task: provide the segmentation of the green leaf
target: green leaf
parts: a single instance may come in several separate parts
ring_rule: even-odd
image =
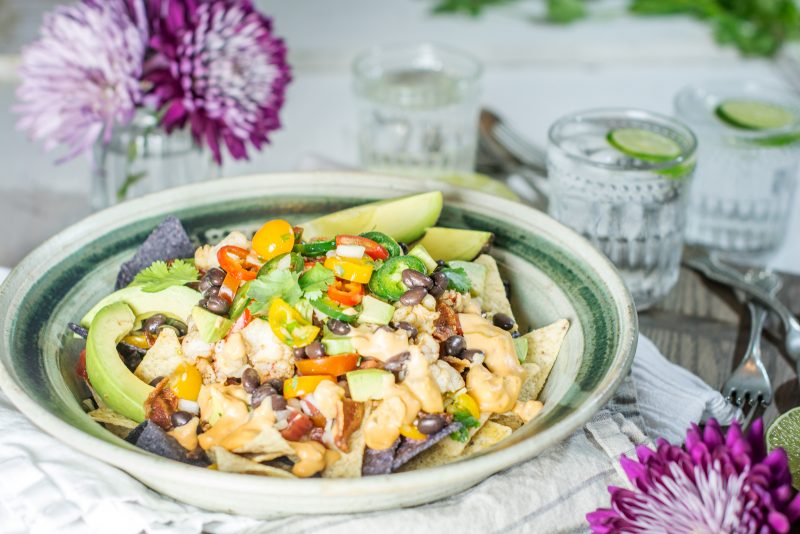
[[[299,286],[306,294],[309,300],[315,300],[308,293],[320,293],[327,291],[329,285],[333,283],[335,278],[333,271],[325,267],[320,263],[316,263],[313,267],[301,275],[299,279]]]
[[[587,13],[583,0],[547,0],[547,21],[559,24],[566,24],[585,17]]]
[[[129,189],[134,185],[146,177],[147,173],[144,171],[127,175],[123,183],[119,188],[116,195],[118,201],[122,201],[126,199],[128,194]]]
[[[463,267],[451,268],[447,267],[440,271],[448,278],[448,289],[452,289],[460,293],[465,293],[470,291],[471,287],[471,282],[464,268]]]
[[[480,426],[480,422],[466,411],[458,411],[454,413],[454,421],[458,422],[462,424],[462,428],[450,435],[451,439],[461,442],[466,442],[469,438],[469,430],[472,428],[476,428]]]
[[[441,0],[433,7],[432,11],[437,14],[461,13],[472,17],[476,17],[480,15],[484,8],[494,6],[515,2],[520,0]]]
[[[247,297],[254,300],[248,307],[253,314],[262,313],[266,313],[273,298],[280,297],[288,303],[294,305],[302,296],[302,291],[298,283],[298,273],[294,273],[286,269],[279,269],[270,272],[264,276],[258,278],[252,281],[247,291]]]
[[[142,290],[146,292],[157,292],[174,285],[184,285],[190,282],[195,281],[199,278],[199,273],[192,263],[181,259],[173,261],[169,267],[166,262],[162,261],[153,262],[150,266],[144,269],[137,274],[130,285],[141,286]]]

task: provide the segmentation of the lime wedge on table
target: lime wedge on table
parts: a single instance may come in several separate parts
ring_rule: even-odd
[[[788,455],[790,468],[795,488],[800,487],[800,407],[796,407],[777,418],[769,427],[766,434],[766,443],[770,451],[778,447],[783,448]]]
[[[654,161],[667,161],[677,158],[681,153],[681,147],[673,140],[663,135],[648,130],[637,128],[621,128],[609,131],[607,141],[618,150],[630,156],[640,159]]]
[[[715,111],[717,116],[726,123],[735,127],[753,130],[762,130],[782,128],[793,124],[797,119],[794,113],[785,107],[767,102],[751,100],[727,100],[718,105]]]

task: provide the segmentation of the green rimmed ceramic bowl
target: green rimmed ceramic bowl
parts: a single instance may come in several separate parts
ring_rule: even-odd
[[[100,212],[61,232],[34,251],[12,272],[0,290],[0,387],[33,422],[68,445],[122,469],[162,493],[204,508],[261,517],[281,516],[288,510],[304,510],[308,513],[336,513],[366,511],[424,503],[464,490],[494,473],[539,454],[575,431],[609,399],[630,367],[638,332],[635,310],[627,290],[611,264],[582,237],[542,213],[510,201],[433,182],[381,177],[367,174],[318,172],[262,175],[209,182],[159,193]],[[523,328],[540,326],[565,316],[572,325],[543,393],[545,407],[542,414],[485,454],[443,467],[360,479],[277,480],[258,476],[229,474],[185,465],[145,453],[111,434],[85,415],[79,404],[80,387],[73,370],[82,342],[67,334],[67,323],[81,317],[93,304],[112,290],[118,266],[166,214],[177,214],[192,235],[204,240],[228,228],[254,229],[265,220],[279,215],[295,222],[370,200],[442,188],[446,199],[440,225],[488,230],[496,234],[494,253],[512,287],[514,312]]]

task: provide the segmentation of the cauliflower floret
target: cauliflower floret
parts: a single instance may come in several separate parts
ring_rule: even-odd
[[[474,299],[468,294],[462,294],[452,290],[448,290],[442,295],[441,299],[458,313],[470,313],[479,314],[481,313],[480,304],[480,300]]]
[[[421,353],[428,363],[432,363],[439,359],[439,353],[440,351],[439,344],[431,334],[422,333],[417,336],[416,344],[420,349]]]
[[[465,387],[465,382],[459,372],[446,362],[439,360],[430,366],[430,371],[439,388],[442,393],[453,392]]]
[[[237,231],[233,231],[215,246],[209,245],[204,245],[196,249],[195,254],[195,266],[202,271],[207,271],[214,267],[219,267],[219,263],[216,255],[221,247],[230,245],[239,247],[248,250],[252,244],[243,233]]]
[[[258,372],[262,381],[275,378],[284,379],[292,377],[294,373],[294,358],[292,348],[282,343],[275,335],[267,322],[261,319],[255,319],[241,331],[244,341],[247,355],[251,364]]]
[[[199,331],[190,319],[187,333],[184,337],[181,346],[184,357],[193,364],[199,358],[211,358],[214,349],[213,345],[204,341]]]
[[[210,361],[204,358],[197,358],[195,365],[198,370],[201,374],[204,385],[212,384],[218,381],[213,365]]]
[[[183,361],[181,346],[176,333],[170,328],[165,328],[160,333],[153,346],[148,349],[143,359],[136,369],[135,375],[145,382],[149,383],[157,377],[169,376]]]
[[[412,306],[399,306],[394,313],[392,319],[393,323],[398,323],[404,321],[417,328],[420,334],[425,333],[432,334],[434,327],[434,323],[439,316],[439,312],[433,311],[420,304]]]
[[[248,362],[244,340],[240,332],[236,332],[228,336],[227,339],[219,341],[215,347],[215,353],[213,361],[214,370],[218,381],[222,381],[229,377],[240,378],[243,372],[248,366]]]

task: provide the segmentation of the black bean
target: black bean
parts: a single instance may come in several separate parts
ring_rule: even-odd
[[[339,335],[347,335],[350,331],[350,326],[346,323],[340,320],[334,318],[328,319],[327,325],[328,329],[333,333]]]
[[[269,384],[263,384],[254,390],[251,396],[251,405],[254,409],[258,407],[265,399],[273,395],[277,394],[274,388]]]
[[[457,356],[468,361],[473,362],[479,357],[483,357],[484,355],[483,351],[475,349],[466,349]]]
[[[305,347],[295,347],[293,350],[293,355],[296,360],[300,360],[306,358],[306,356]]]
[[[446,354],[453,356],[457,356],[466,349],[466,342],[465,338],[459,335],[453,335],[446,339],[444,343],[444,349]]]
[[[407,255],[409,251],[409,249],[408,245],[404,242],[398,242],[399,247],[400,246],[403,255]]]
[[[273,379],[268,380],[268,382],[275,390],[278,394],[282,395],[283,393],[283,384],[284,384],[283,380],[277,378],[273,378]]]
[[[200,292],[204,293],[211,288],[216,287],[212,284],[210,280],[204,278],[199,281],[198,288],[197,288]]]
[[[242,374],[241,378],[241,382],[243,387],[245,391],[249,393],[253,393],[260,385],[260,379],[258,373],[255,369],[251,368],[247,368]]]
[[[325,349],[323,345],[319,341],[315,341],[305,347],[305,353],[308,358],[316,359],[325,357]]]
[[[447,263],[443,260],[437,260],[437,266],[434,270],[434,273],[438,272],[445,268],[447,265]]]
[[[493,323],[495,326],[507,331],[512,329],[515,324],[515,320],[508,315],[503,313],[496,313],[493,317]]]
[[[449,282],[446,275],[440,272],[436,272],[432,274],[432,279],[434,283],[433,287],[430,289],[430,293],[437,298],[442,295],[447,288]]]
[[[166,323],[167,319],[165,315],[161,314],[156,314],[149,317],[143,321],[142,327],[145,332],[155,335],[158,333],[159,328]]]
[[[445,425],[445,421],[442,416],[435,414],[427,414],[420,417],[417,423],[417,429],[422,433],[428,435],[434,434],[442,429]]]
[[[211,282],[212,285],[217,286],[221,286],[224,281],[226,274],[222,269],[216,267],[212,267],[204,276],[204,278]]]
[[[272,410],[277,411],[286,409],[287,405],[285,398],[281,395],[271,395]]]
[[[151,380],[149,384],[153,387],[157,387],[160,382],[166,377],[163,376],[158,376]]]
[[[512,338],[517,338],[521,337],[521,333],[519,331],[515,331],[511,333]]]
[[[220,288],[220,287],[216,286],[212,286],[210,287],[204,291],[202,293],[204,297],[209,298],[213,296],[218,296]]]
[[[228,313],[230,307],[229,303],[225,300],[218,296],[212,296],[207,298],[207,309],[213,313],[220,315],[224,315]]]
[[[414,269],[405,269],[402,273],[402,281],[406,287],[410,288],[419,287],[429,288],[433,286],[433,280],[428,276]]]
[[[396,327],[407,332],[409,339],[415,339],[418,334],[418,329],[414,326],[407,322],[401,321],[396,324]]]
[[[207,298],[203,298],[198,302],[198,306],[202,307],[200,308],[209,309],[207,308],[208,304],[208,300]]]
[[[413,306],[419,304],[424,298],[427,294],[427,290],[423,287],[415,287],[405,292],[399,299],[401,304],[408,306]]]
[[[200,281],[198,280],[190,282],[186,284],[185,285],[185,286],[197,291],[199,291],[199,287]]]
[[[184,411],[177,411],[171,415],[171,422],[173,426],[178,427],[182,426],[186,424],[194,417],[191,413]]]
[[[406,362],[410,357],[410,352],[406,351],[398,354],[392,357],[385,362],[384,363],[384,369],[394,373],[396,373],[402,370]]]

